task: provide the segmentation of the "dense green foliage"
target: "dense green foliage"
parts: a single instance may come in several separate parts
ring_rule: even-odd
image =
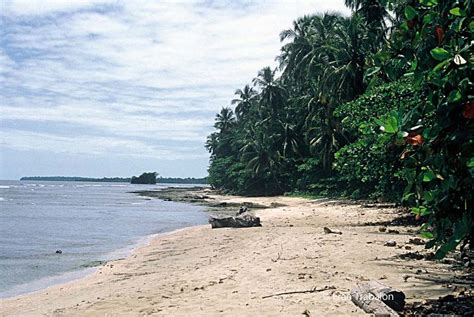
[[[404,201],[414,206],[412,211],[418,216],[427,216],[428,220],[423,227],[423,235],[431,240],[427,246],[439,245],[436,256],[441,258],[463,240],[474,242],[473,186],[474,146],[473,138],[474,130],[474,111],[472,73],[474,59],[472,53],[474,22],[472,18],[472,1],[410,0],[404,7],[404,19],[394,36],[393,45],[387,49],[392,60],[396,61],[405,74],[413,78],[416,84],[424,93],[426,100],[409,109],[403,119],[392,116],[388,119],[397,122],[396,129],[392,134],[397,141],[404,145],[403,168],[401,172],[407,183],[403,197]]]
[[[336,108],[335,114],[340,120],[342,127],[351,137],[351,142],[338,150],[335,154],[335,160],[334,169],[339,172],[339,177],[345,181],[344,186],[353,198],[365,197],[395,200],[402,194],[403,184],[399,175],[401,167],[400,156],[402,152],[400,148],[388,143],[386,138],[380,137],[380,125],[375,118],[382,118],[392,111],[406,113],[421,102],[421,91],[413,89],[413,83],[407,79],[375,87],[373,90],[355,100],[341,105]]]
[[[184,178],[172,177],[158,177],[157,179],[157,183],[174,184],[208,184],[208,182],[207,178],[200,178],[188,177]]]
[[[415,215],[424,219],[423,236],[432,239],[427,246],[438,246],[437,255],[441,257],[458,245],[460,241],[473,241],[472,191],[474,162],[473,155],[473,125],[474,111],[472,77],[472,33],[474,25],[470,0],[347,0],[346,4],[353,10],[350,17],[332,14],[305,16],[296,20],[292,28],[281,33],[282,48],[278,58],[280,69],[263,68],[250,85],[236,91],[235,112],[227,106],[216,116],[215,131],[209,136],[206,145],[211,155],[209,181],[212,186],[230,192],[249,195],[270,195],[296,191],[316,195],[344,195],[349,197],[396,201],[411,207]]]
[[[156,176],[157,178],[157,173],[155,172],[150,172],[146,173],[147,172],[143,173],[138,177],[134,176],[131,179],[131,184],[155,184],[157,183]]]

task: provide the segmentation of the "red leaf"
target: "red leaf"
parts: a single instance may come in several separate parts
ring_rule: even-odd
[[[474,101],[472,100],[470,100],[465,103],[464,109],[462,113],[463,116],[468,119],[474,119]]]
[[[420,145],[424,143],[424,140],[422,136],[418,134],[417,135],[411,136],[410,135],[405,138],[406,143],[410,144],[415,146]]]
[[[440,26],[436,26],[435,29],[435,35],[439,46],[441,44],[444,38],[444,31]]]

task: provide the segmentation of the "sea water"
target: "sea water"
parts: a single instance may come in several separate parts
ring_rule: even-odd
[[[84,275],[95,265],[104,261],[122,257],[141,241],[148,236],[207,222],[207,215],[201,206],[159,200],[140,196],[130,192],[134,191],[164,188],[169,185],[134,185],[123,183],[46,182],[16,181],[0,181],[0,299],[37,290],[54,284],[64,282]],[[55,252],[61,250],[61,255]]]

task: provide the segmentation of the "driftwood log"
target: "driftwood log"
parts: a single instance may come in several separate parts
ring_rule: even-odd
[[[405,294],[401,291],[390,287],[377,281],[371,281],[359,285],[351,290],[351,296],[352,302],[361,308],[367,313],[374,314],[377,316],[399,316],[397,312],[403,310],[405,303]]]
[[[254,216],[247,212],[245,212],[235,217],[209,217],[209,222],[212,228],[219,228],[230,227],[234,228],[253,227],[260,227],[261,225],[259,217]]]

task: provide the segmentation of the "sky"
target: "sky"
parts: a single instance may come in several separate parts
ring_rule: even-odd
[[[230,105],[235,90],[250,82],[264,66],[276,66],[275,58],[280,50],[279,33],[291,26],[293,20],[302,15],[328,11],[348,13],[343,0],[285,0],[263,1],[231,0],[216,1],[68,0],[0,0],[0,179],[17,179],[23,176],[51,176],[55,175],[101,177],[138,175],[145,171],[155,171],[166,177],[202,177],[207,175],[209,155],[204,146],[207,134],[212,133],[215,115],[222,107]]]

